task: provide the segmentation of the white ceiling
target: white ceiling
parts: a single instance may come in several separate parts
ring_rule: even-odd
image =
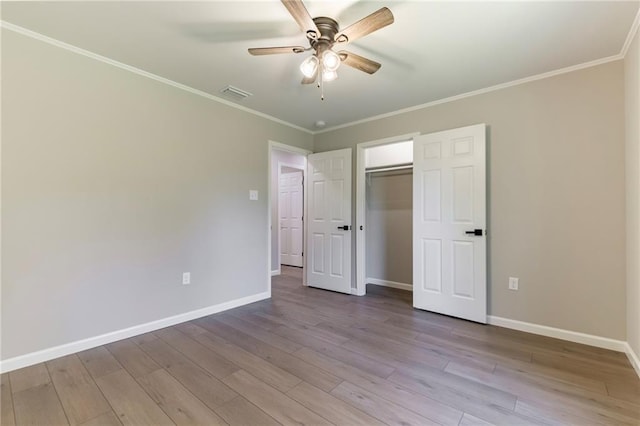
[[[335,18],[343,28],[383,6],[389,7],[395,16],[395,23],[348,45],[345,49],[382,63],[382,68],[372,76],[345,66],[338,68],[339,79],[325,85],[325,101],[320,101],[320,92],[315,85],[301,85],[300,62],[310,53],[253,57],[246,52],[249,47],[307,45],[306,39],[279,0],[248,1],[150,2],[2,2],[2,20],[223,98],[219,91],[229,84],[252,93],[251,97],[238,104],[313,131],[317,120],[325,121],[328,128],[531,76],[613,56],[619,55],[638,11],[639,1],[560,1],[464,2],[442,1],[306,1],[311,16],[329,16]]]

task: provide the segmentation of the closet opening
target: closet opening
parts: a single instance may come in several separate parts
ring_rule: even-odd
[[[367,286],[375,285],[412,291],[413,269],[413,135],[407,135],[403,137],[366,143],[358,145],[357,184],[356,196],[357,202],[357,266],[356,293],[360,295],[366,294]]]

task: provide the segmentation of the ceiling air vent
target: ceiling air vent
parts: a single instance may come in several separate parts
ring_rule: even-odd
[[[221,90],[221,93],[227,97],[237,100],[243,100],[248,97],[253,95],[250,93],[235,87],[230,85]]]

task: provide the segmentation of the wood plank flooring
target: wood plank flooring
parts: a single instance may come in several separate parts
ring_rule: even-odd
[[[492,326],[485,326],[411,308],[411,293],[369,285],[367,297],[344,295],[301,286],[300,269],[283,267],[283,275],[273,278],[271,299],[1,375],[1,425],[141,425],[188,424],[275,425],[279,424],[392,425],[640,425],[640,381],[624,354]]]

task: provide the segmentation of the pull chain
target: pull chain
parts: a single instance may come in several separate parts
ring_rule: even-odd
[[[318,64],[316,72],[317,72],[317,86],[321,91],[321,100],[324,101],[324,84],[325,82],[323,77],[324,75],[324,67],[321,59]],[[331,79],[327,80],[331,82]]]
[[[323,75],[322,62],[320,62],[319,69],[319,86],[321,90],[321,101],[325,100],[324,99],[324,86]]]

